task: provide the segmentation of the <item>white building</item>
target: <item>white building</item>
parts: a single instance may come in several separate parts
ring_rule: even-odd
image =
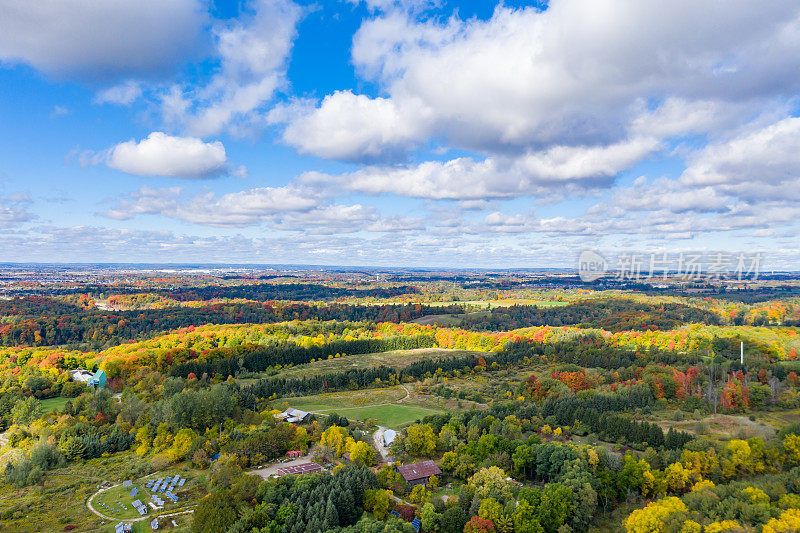
[[[94,374],[87,370],[81,368],[77,368],[79,369],[70,370],[69,373],[71,379],[76,382],[89,383],[93,378]]]
[[[275,418],[278,419],[284,420],[291,423],[300,423],[310,414],[307,412],[292,408],[289,408],[283,412],[275,414]]]
[[[386,429],[383,433],[383,442],[385,447],[390,447],[397,435],[395,431],[391,429]]]

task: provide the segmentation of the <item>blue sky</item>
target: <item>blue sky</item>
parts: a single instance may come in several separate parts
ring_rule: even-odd
[[[609,254],[626,251],[761,250],[768,268],[797,268],[797,216],[800,212],[800,121],[796,99],[800,90],[800,5],[776,0],[758,9],[709,1],[679,1],[663,5],[615,0],[557,0],[548,4],[520,1],[332,0],[328,1],[254,0],[235,2],[112,0],[101,3],[78,0],[0,0],[4,23],[0,43],[0,261],[295,263],[340,265],[506,267],[573,266],[581,249],[594,248]]]

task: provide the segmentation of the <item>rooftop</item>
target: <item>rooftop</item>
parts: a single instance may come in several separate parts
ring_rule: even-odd
[[[420,462],[399,466],[398,471],[406,481],[411,481],[429,477],[433,475],[441,475],[441,471],[432,460],[428,460]]]
[[[288,475],[298,475],[318,472],[322,472],[323,468],[317,463],[310,462],[296,465],[291,465],[277,469],[277,473],[281,476]]]

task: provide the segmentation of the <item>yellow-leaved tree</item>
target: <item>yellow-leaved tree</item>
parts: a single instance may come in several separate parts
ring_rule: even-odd
[[[362,441],[357,441],[350,448],[350,460],[355,464],[368,466],[373,463],[376,453],[373,447],[367,443]]]
[[[626,531],[629,533],[661,533],[667,530],[667,521],[673,516],[679,513],[684,513],[688,510],[686,506],[678,497],[668,497],[648,504],[645,508],[637,510],[631,513],[625,522]]]
[[[351,448],[355,441],[349,435],[345,429],[334,425],[323,432],[320,438],[320,445],[326,454],[330,453],[336,458],[342,457],[345,453],[349,453]]]
[[[763,527],[762,533],[775,533],[800,532],[800,509],[787,509],[777,518],[770,519]]]

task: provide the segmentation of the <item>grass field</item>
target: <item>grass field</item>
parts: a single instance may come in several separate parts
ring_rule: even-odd
[[[395,428],[400,428],[428,415],[444,412],[445,408],[434,403],[440,399],[419,395],[413,392],[414,385],[410,384],[405,386],[401,386],[346,392],[282,399],[274,403],[273,407],[280,409],[291,407],[324,414],[335,413],[356,420],[375,419],[378,425]]]
[[[387,405],[371,406],[354,408],[332,409],[318,412],[336,413],[347,418],[363,421],[369,419],[374,419],[378,425],[393,428],[400,428],[404,426],[409,425],[429,415],[441,413],[442,411],[421,407],[396,404],[391,404]]]
[[[384,366],[400,369],[418,361],[430,359],[439,359],[469,355],[480,356],[484,353],[464,350],[453,350],[441,348],[420,348],[422,349],[397,350],[375,353],[343,356],[339,358],[319,360],[315,362],[282,369],[273,377],[300,377],[342,372],[354,368],[368,368]],[[256,378],[247,378],[239,380],[244,383],[255,381]]]
[[[0,485],[0,513],[12,517],[2,522],[2,530],[12,532],[24,532],[50,530],[61,530],[68,525],[79,525],[78,531],[102,531],[101,519],[89,511],[85,504],[88,497],[97,491],[99,484],[105,481],[116,482],[124,478],[140,475],[149,469],[149,462],[140,458],[131,452],[117,454],[113,457],[94,459],[81,463],[74,463],[62,468],[46,472],[43,485],[33,485],[18,489],[6,484]]]
[[[759,420],[763,420],[764,422],[777,429],[792,425],[793,424],[800,423],[800,408],[791,410],[768,412],[760,413],[757,415]]]
[[[49,413],[55,409],[61,411],[66,403],[69,399],[67,398],[58,397],[46,399],[42,401],[42,408],[44,413]]]
[[[661,413],[655,413],[655,422],[665,430],[673,428],[695,434],[701,433],[709,436],[741,438],[759,437],[763,439],[773,437],[776,431],[770,424],[767,418],[756,414],[756,420],[750,420],[747,416],[718,414],[712,414],[696,419],[692,417],[681,421],[670,420],[670,416],[673,412]]]
[[[134,452],[124,452],[108,457],[89,460],[46,472],[43,483],[39,485],[32,485],[19,489],[7,484],[0,485],[0,515],[10,517],[2,520],[2,532],[61,531],[68,525],[77,526],[75,531],[112,532],[114,524],[95,515],[86,506],[87,499],[96,493],[102,482],[120,483],[125,479],[133,479],[140,488],[144,486],[143,478],[152,468],[148,459],[138,457]],[[150,476],[162,477],[178,474],[189,479],[180,495],[182,500],[165,508],[165,512],[179,511],[185,507],[193,507],[206,493],[201,483],[193,482],[201,472],[190,468],[173,468],[168,471],[163,471]],[[188,531],[192,515],[175,519],[179,527],[167,529],[171,531]],[[150,531],[149,522],[155,514],[151,512],[147,521],[135,522],[143,527],[134,526],[134,532]],[[129,497],[130,489],[120,489]],[[103,511],[108,516],[117,516]]]
[[[356,408],[396,402],[409,395],[402,385],[380,389],[370,389],[348,392],[343,392],[282,399],[274,403],[273,407],[280,409],[284,406],[310,411],[335,410],[349,408]]]
[[[107,516],[121,520],[131,519],[140,517],[139,513],[133,508],[132,503],[136,498],[144,503],[149,499],[149,492],[146,491],[143,484],[138,483],[134,483],[132,487],[128,488],[120,486],[113,487],[99,494],[90,500],[97,511]],[[130,492],[133,487],[137,487],[140,491],[135,498],[130,496]]]

